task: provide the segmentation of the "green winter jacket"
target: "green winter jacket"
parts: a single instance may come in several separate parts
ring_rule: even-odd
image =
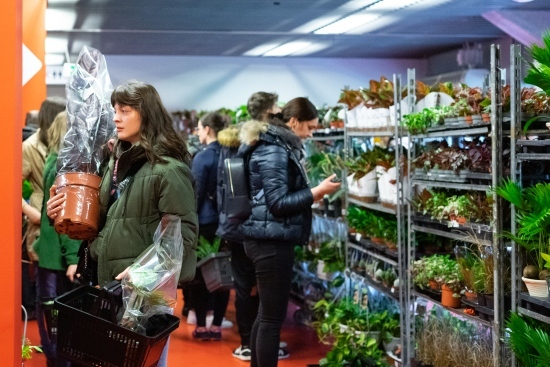
[[[141,167],[121,192],[121,196],[108,208],[114,167],[114,158],[110,160],[101,182],[100,191],[101,216],[100,231],[97,238],[90,244],[91,256],[98,261],[98,281],[101,286],[108,283],[129,266],[145,250],[153,243],[153,236],[163,214],[171,214],[180,216],[184,251],[180,281],[192,280],[195,276],[198,223],[190,168],[184,163],[175,159],[163,156],[166,163],[151,164],[146,158],[144,149],[139,145],[135,145],[120,155],[117,168],[117,183],[123,182],[132,167]]]
[[[78,264],[78,252],[81,241],[71,239],[65,235],[59,235],[51,224],[47,215],[47,210],[46,203],[50,198],[49,189],[53,184],[57,175],[56,164],[58,155],[54,153],[47,156],[44,167],[44,174],[43,184],[44,190],[43,201],[41,211],[40,234],[36,241],[33,243],[33,247],[39,258],[39,267],[52,270],[65,271],[69,265]]]

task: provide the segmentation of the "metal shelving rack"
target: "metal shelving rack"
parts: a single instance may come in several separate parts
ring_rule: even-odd
[[[395,209],[384,206],[380,203],[367,203],[346,196],[346,205],[353,204],[368,209],[395,215],[397,219],[399,233],[397,246],[398,250],[398,257],[397,261],[368,250],[349,242],[346,247],[346,257],[349,249],[362,252],[397,268],[400,285],[399,297],[365,279],[366,283],[398,301],[401,311],[409,308],[411,294],[409,290],[410,279],[408,279],[408,257],[405,246],[405,217],[404,204],[406,196],[402,180],[403,170],[397,169],[396,180],[398,184],[397,196],[397,205]],[[394,130],[374,131],[354,131],[344,130],[345,141],[344,146],[346,158],[350,158],[351,148],[351,143],[353,139],[381,137],[392,137],[396,140],[395,153],[396,165],[399,166],[400,156],[403,152],[401,140],[403,134],[400,126],[401,116],[401,76],[394,73],[393,78],[394,89],[395,125]],[[413,322],[412,315],[408,312],[401,312],[400,316],[402,352],[401,357],[404,362],[410,360],[409,355],[415,347],[411,339]],[[412,84],[414,93],[414,70],[409,68],[408,79],[412,74]],[[405,367],[411,364],[404,364]]]
[[[500,182],[502,177],[502,153],[502,117],[500,66],[500,51],[498,46],[491,45],[491,71],[490,80],[492,107],[490,126],[461,127],[445,129],[440,127],[428,129],[425,134],[408,135],[411,142],[407,157],[410,187],[417,185],[452,188],[462,190],[473,190],[486,191]],[[413,179],[410,163],[416,155],[412,141],[417,139],[481,135],[488,134],[492,140],[492,160],[491,185],[473,185],[449,182],[443,182]],[[481,243],[486,246],[492,246],[495,265],[495,297],[494,320],[492,324],[493,344],[493,363],[494,367],[504,366],[504,343],[503,339],[504,311],[503,313],[504,299],[502,292],[503,270],[503,255],[505,248],[500,233],[502,233],[502,213],[500,199],[493,193],[494,204],[493,213],[492,240],[482,240]],[[461,241],[474,242],[467,236],[447,231],[424,227],[413,222],[414,213],[412,207],[408,204],[407,209],[409,219],[408,224],[407,249],[409,272],[408,277],[408,287],[410,294],[408,309],[414,309],[416,297],[426,298],[433,302],[430,298],[414,291],[412,284],[412,277],[410,273],[415,256],[415,232],[425,232]],[[410,358],[414,357],[414,350],[409,347],[410,353],[404,361],[404,366],[410,366]],[[410,342],[414,342],[414,324],[411,324]],[[478,318],[468,318],[475,322],[492,325]]]
[[[511,93],[510,100],[511,104],[510,121],[510,151],[511,155],[510,170],[511,180],[521,185],[523,182],[523,162],[528,161],[546,161],[550,160],[550,154],[544,153],[532,153],[518,152],[516,147],[539,146],[545,146],[550,145],[550,139],[540,140],[528,140],[518,139],[517,132],[521,127],[522,116],[521,107],[521,94],[522,66],[521,46],[517,44],[513,44],[510,48],[510,85]],[[548,300],[539,299],[534,297],[530,297],[527,293],[522,292],[522,276],[523,254],[515,243],[512,243],[511,252],[511,311],[516,311],[521,314],[550,325],[550,317],[546,314],[528,309],[521,304],[526,301],[532,304],[549,309],[550,307]],[[511,233],[516,233],[516,224],[514,219],[516,214],[513,204],[511,207]],[[529,130],[529,135],[546,136],[550,135],[550,130],[534,130]],[[516,366],[516,360],[512,354],[512,361],[511,366]]]

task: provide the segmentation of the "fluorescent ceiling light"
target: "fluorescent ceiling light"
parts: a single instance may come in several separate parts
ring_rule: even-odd
[[[365,24],[374,20],[381,16],[377,14],[372,14],[358,13],[342,19],[317,30],[313,33],[318,34],[338,34],[345,33],[355,28]]]
[[[304,41],[294,41],[292,42],[288,42],[265,53],[262,55],[267,57],[269,56],[278,57],[287,56],[295,53],[307,47],[312,45],[312,42]]]
[[[303,56],[312,54],[320,51],[329,47],[330,45],[331,44],[321,43],[312,43],[308,46],[307,46],[300,50],[299,50],[291,55],[294,56]]]
[[[299,33],[303,33],[305,34],[310,33],[336,21],[342,17],[337,15],[331,15],[329,16],[323,16],[306,23],[299,27],[292,30],[292,32]]]
[[[279,42],[277,43],[270,43],[261,45],[254,48],[242,54],[245,56],[261,56],[267,52],[274,49],[282,44]]]
[[[73,30],[76,18],[76,13],[72,9],[70,10],[47,8],[45,15],[45,27],[46,31],[67,30]]]
[[[422,1],[423,0],[383,0],[365,9],[365,11],[392,11],[406,7]]]
[[[373,21],[365,24],[354,29],[346,33],[349,34],[362,34],[374,31],[389,25],[396,23],[400,18],[396,16],[384,16],[380,17]]]
[[[61,65],[63,64],[65,60],[65,56],[64,54],[50,53],[46,53],[45,58],[45,64],[48,65]]]
[[[521,3],[525,3],[533,1],[534,0],[513,0],[514,2]]]

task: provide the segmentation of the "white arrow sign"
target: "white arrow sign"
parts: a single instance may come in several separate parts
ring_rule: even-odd
[[[33,54],[31,50],[29,50],[23,43],[22,52],[22,81],[22,85],[25,85],[42,67],[42,63],[40,59]]]

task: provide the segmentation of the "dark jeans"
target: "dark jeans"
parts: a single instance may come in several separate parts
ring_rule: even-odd
[[[252,329],[253,325],[258,314],[259,300],[258,293],[256,289],[256,278],[254,265],[246,254],[242,243],[224,240],[231,250],[231,263],[235,292],[235,298],[236,320],[241,341],[241,345],[249,348]]]
[[[55,298],[71,290],[74,287],[67,277],[65,271],[58,271],[37,267],[36,284],[37,297],[36,302],[36,316],[41,342],[42,348],[47,359],[49,365],[55,365],[56,353],[56,346],[55,341],[50,338],[46,321],[46,312],[49,312],[50,306],[45,309],[43,303],[51,301]]]
[[[227,307],[230,295],[230,290],[222,290],[210,293],[206,287],[206,285],[200,269],[198,269],[195,277],[196,285],[191,286],[189,291],[191,300],[191,305],[195,310],[197,321],[197,327],[206,327],[206,318],[209,307],[209,299],[210,299],[214,313],[213,326],[221,326]],[[213,242],[218,225],[216,222],[211,224],[199,225],[199,235],[202,236],[211,243]]]
[[[245,240],[244,247],[246,254],[252,261],[254,265],[260,302],[258,315],[253,326],[250,345],[252,354],[251,367],[277,367],[281,327],[286,317],[290,291],[291,280],[293,274],[294,246],[289,243],[267,241]]]

